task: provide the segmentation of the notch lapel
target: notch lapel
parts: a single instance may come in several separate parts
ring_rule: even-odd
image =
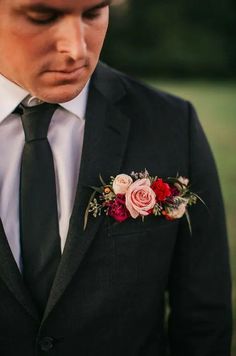
[[[82,156],[79,180],[73,211],[70,222],[70,226],[64,251],[54,282],[45,312],[43,320],[44,321],[62,295],[85,256],[88,249],[92,242],[103,219],[102,216],[96,218],[90,217],[85,232],[83,228],[85,211],[92,192],[90,186],[100,186],[99,174],[101,174],[104,180],[108,182],[111,175],[119,174],[126,148],[128,137],[130,124],[130,120],[120,111],[115,102],[124,95],[124,89],[120,83],[116,83],[116,93],[109,91],[108,83],[95,78],[91,83],[86,116],[86,121]]]
[[[1,259],[0,268],[0,276],[8,288],[12,293],[16,299],[26,310],[35,320],[39,320],[39,316],[34,304],[23,282],[23,280],[17,265],[13,256],[6,237],[1,219],[0,220],[0,261]]]

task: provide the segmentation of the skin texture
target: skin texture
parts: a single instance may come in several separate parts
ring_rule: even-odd
[[[42,100],[48,102],[65,102],[71,100],[79,94],[92,74],[97,64],[108,26],[109,12],[109,1],[95,0],[0,0],[0,73],[6,77]]]

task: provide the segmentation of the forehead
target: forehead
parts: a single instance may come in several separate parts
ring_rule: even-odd
[[[103,4],[103,3],[108,5],[112,1],[106,0],[73,0],[0,0],[0,4],[2,3],[10,7],[39,7],[54,8],[67,11],[75,9],[88,8],[95,6],[99,4]]]

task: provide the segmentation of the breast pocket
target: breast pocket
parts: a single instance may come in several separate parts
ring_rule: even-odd
[[[178,224],[175,222],[170,222],[161,220],[159,225],[157,221],[152,221],[141,223],[137,221],[133,221],[125,226],[123,225],[117,226],[108,232],[110,239],[112,239],[114,248],[114,265],[113,282],[117,285],[129,284],[161,279],[168,271],[176,237]]]

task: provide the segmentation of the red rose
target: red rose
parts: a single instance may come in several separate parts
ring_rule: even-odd
[[[166,200],[167,197],[171,196],[171,189],[169,185],[170,184],[164,183],[162,179],[157,179],[156,182],[155,180],[151,186],[152,190],[155,192],[157,201],[161,202]]]
[[[125,195],[119,194],[118,193],[114,201],[109,203],[108,206],[108,215],[114,218],[116,221],[121,222],[125,221],[129,216],[130,218],[130,214],[125,205]]]

